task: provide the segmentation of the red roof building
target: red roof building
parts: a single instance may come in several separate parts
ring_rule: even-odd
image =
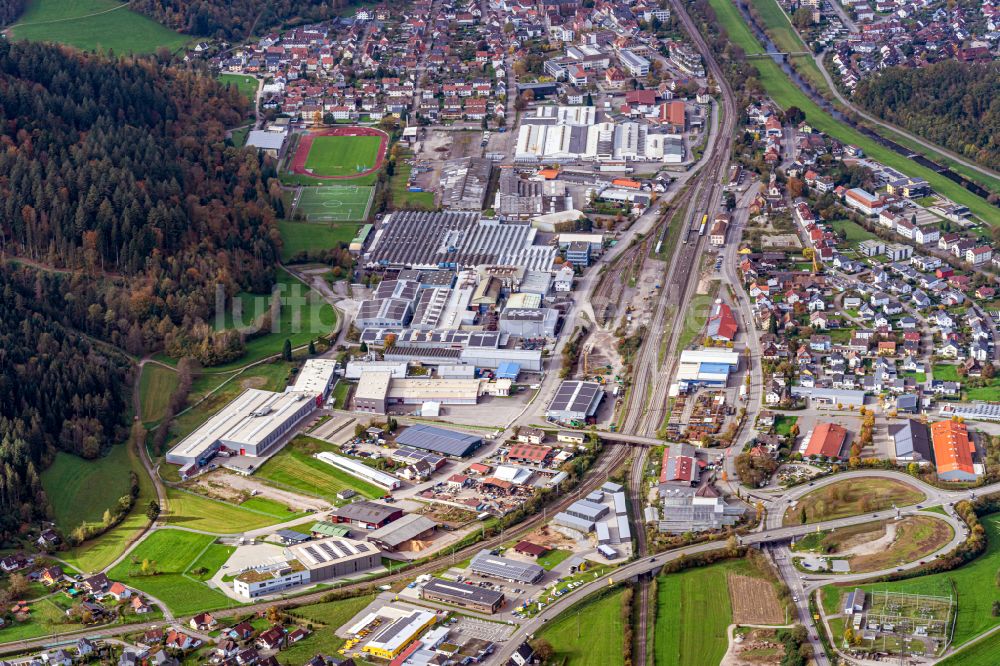
[[[539,463],[544,461],[552,451],[551,447],[539,445],[525,444],[516,444],[511,447],[507,457],[509,461],[515,461]]]
[[[805,452],[805,456],[821,456],[829,458],[839,458],[847,437],[847,432],[843,427],[832,423],[818,423],[814,429],[809,441]]]
[[[735,337],[738,330],[737,322],[729,305],[719,300],[714,305],[708,321],[707,336],[716,341],[732,341]]]

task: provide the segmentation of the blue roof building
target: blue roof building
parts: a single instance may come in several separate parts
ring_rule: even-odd
[[[514,362],[506,361],[500,363],[500,364],[496,371],[496,377],[499,379],[509,379],[515,382],[520,372],[520,365]]]

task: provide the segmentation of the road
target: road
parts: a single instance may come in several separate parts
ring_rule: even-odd
[[[497,653],[496,663],[505,663],[519,643],[518,639],[531,637],[547,623],[587,596],[613,584],[636,577],[655,573],[666,563],[685,556],[728,548],[727,542],[711,541],[670,551],[632,562],[587,583],[572,594],[557,599],[537,616],[520,627],[513,638],[502,646]],[[811,524],[771,528],[742,537],[740,543],[745,546],[758,545],[780,544],[815,531],[836,529],[871,522],[874,518],[869,514]],[[898,568],[911,569],[921,565],[917,562],[906,565],[863,574],[849,575],[827,575],[805,574],[800,582],[808,585],[795,585],[794,581],[799,580],[797,572],[787,574],[793,583],[789,585],[793,592],[801,600],[795,604],[800,614],[805,606],[805,618],[809,617],[806,597],[795,593],[800,589],[804,594],[830,582],[869,579],[896,572]],[[945,519],[956,528],[956,538],[937,552],[941,554],[956,545],[966,533],[965,525],[953,517],[932,513],[933,517]],[[829,664],[818,640],[812,643],[818,664]],[[900,511],[901,516],[918,515],[921,511],[912,508]],[[937,501],[923,504],[927,508],[940,505]],[[882,518],[890,517],[883,512]],[[950,491],[944,491],[951,496]]]

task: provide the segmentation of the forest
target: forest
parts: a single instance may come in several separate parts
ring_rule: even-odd
[[[13,22],[23,11],[25,6],[26,0],[0,0],[0,27]]]
[[[218,289],[228,298],[241,290],[267,294],[272,286],[280,241],[273,204],[280,195],[273,164],[252,151],[239,150],[225,143],[225,128],[237,125],[248,113],[246,98],[197,73],[160,66],[152,59],[106,59],[50,45],[0,42],[0,207],[0,250],[48,268],[69,269],[71,276],[57,278],[51,272],[39,278],[40,307],[53,309],[49,315],[137,355],[170,346],[178,356],[198,351],[204,365],[231,360],[242,353],[240,339],[201,324],[213,313]]]
[[[8,265],[0,267],[0,442],[0,535],[6,539],[23,522],[45,516],[47,504],[38,473],[48,465],[56,449],[64,450],[86,458],[96,458],[109,446],[126,438],[130,408],[128,403],[130,362],[123,354],[96,347],[90,340],[42,313],[38,303],[38,271]]]
[[[160,23],[177,31],[192,35],[230,40],[240,40],[273,27],[291,23],[316,22],[329,19],[337,15],[343,8],[351,5],[353,0],[132,0],[131,8],[152,18]]]
[[[854,93],[854,101],[869,112],[993,169],[1000,168],[1000,69],[994,64],[968,64],[955,61],[944,61],[919,69],[896,67],[887,69],[880,75],[861,80]]]

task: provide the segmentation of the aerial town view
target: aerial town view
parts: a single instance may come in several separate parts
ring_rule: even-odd
[[[1000,375],[1000,89],[1000,4],[991,0],[0,0],[0,666],[467,666],[827,666],[1000,665]]]

